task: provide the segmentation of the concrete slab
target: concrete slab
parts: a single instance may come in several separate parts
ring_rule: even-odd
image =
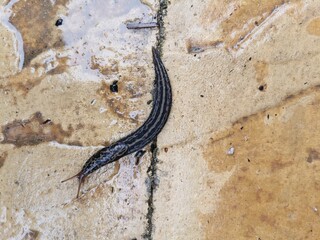
[[[243,0],[167,1],[95,1],[90,3],[80,0],[65,1],[13,0],[0,2],[0,60],[0,123],[2,127],[0,153],[0,239],[7,239],[241,239],[316,239],[320,237],[318,218],[319,198],[318,194],[320,147],[317,140],[320,134],[319,128],[320,83],[318,63],[320,59],[320,3],[314,0],[268,1]],[[162,47],[163,59],[171,80],[174,100],[170,119],[156,141],[158,149],[149,150],[138,163],[132,155],[100,170],[89,178],[83,187],[80,199],[75,199],[77,181],[59,182],[78,172],[88,157],[98,149],[115,141],[140,126],[149,114],[152,84],[154,76],[150,48],[158,43]],[[140,20],[146,22],[154,21],[159,8],[160,37],[156,29],[127,30],[124,24]],[[117,83],[118,92],[112,92],[109,87]]]
[[[319,108],[319,56],[318,13],[320,5],[318,1],[244,1],[240,0],[228,1],[169,1],[165,23],[164,60],[170,74],[174,93],[173,111],[168,124],[158,139],[160,150],[157,174],[160,182],[154,197],[154,224],[155,228],[154,239],[319,239],[318,208],[319,204],[317,187],[319,180],[318,171],[319,129],[317,108]]]
[[[148,203],[148,176],[147,172],[151,157],[149,151],[138,163],[133,156],[126,157],[94,174],[83,186],[80,199],[75,199],[78,184],[76,180],[64,183],[60,181],[80,171],[83,164],[94,152],[128,134],[140,126],[149,114],[151,106],[146,103],[152,99],[151,92],[154,77],[151,50],[151,46],[155,45],[157,29],[127,30],[125,24],[130,21],[152,21],[156,13],[157,5],[156,1],[145,1],[145,5],[138,1],[95,1],[91,3],[79,0],[69,1],[44,1],[40,0],[2,2],[1,13],[1,40],[0,121],[1,127],[0,164],[0,239],[141,239],[146,230]],[[109,87],[117,83],[118,91],[113,93]]]

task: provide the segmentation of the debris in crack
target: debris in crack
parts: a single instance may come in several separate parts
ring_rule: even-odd
[[[159,180],[157,174],[157,165],[158,161],[157,154],[158,150],[157,145],[157,140],[155,139],[151,145],[151,149],[152,157],[150,165],[147,171],[148,177],[146,184],[147,184],[147,191],[149,195],[148,202],[147,200],[148,206],[148,211],[146,216],[147,222],[145,232],[142,236],[142,238],[149,240],[153,239],[152,235],[154,230],[153,216],[155,208],[154,205],[154,192],[158,186]],[[157,13],[157,22],[159,26],[159,31],[157,37],[157,46],[159,51],[161,52],[163,44],[165,37],[164,18],[167,14],[168,0],[159,0],[160,5],[159,9]]]
[[[167,10],[168,2],[167,0],[160,0],[160,5],[159,9],[157,13],[157,20],[159,27],[159,32],[157,38],[157,46],[160,52],[161,52],[164,40],[165,40],[165,35],[164,18],[167,14]]]
[[[153,201],[154,193],[158,185],[157,172],[157,166],[156,166],[158,161],[157,157],[157,153],[158,149],[157,148],[157,144],[156,139],[151,145],[152,158],[151,161],[150,165],[147,170],[148,178],[146,182],[147,186],[147,191],[149,195],[148,202],[147,200],[148,206],[148,210],[146,218],[147,218],[147,224],[145,232],[142,236],[143,238],[148,240],[152,240],[153,226],[153,220],[154,206]]]

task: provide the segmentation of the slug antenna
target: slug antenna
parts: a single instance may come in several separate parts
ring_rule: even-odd
[[[67,181],[77,177],[79,181],[78,191],[77,194],[77,198],[79,198],[80,191],[82,183],[83,183],[84,177],[82,174],[81,170],[80,172],[73,176],[62,181],[60,182],[63,183]]]

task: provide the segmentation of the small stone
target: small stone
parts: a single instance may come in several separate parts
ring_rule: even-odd
[[[110,91],[113,92],[118,92],[118,84],[117,86],[118,82],[119,81],[114,81],[110,86]]]
[[[56,21],[55,26],[57,26],[57,27],[61,25],[62,25],[63,21],[64,20],[60,18]]]
[[[234,147],[230,147],[228,151],[227,150],[227,155],[233,155],[235,151],[235,148]]]

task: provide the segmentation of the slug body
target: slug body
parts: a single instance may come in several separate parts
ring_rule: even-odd
[[[79,178],[79,184],[77,198],[79,197],[80,188],[83,181],[90,174],[102,167],[136,151],[140,150],[155,139],[167,122],[171,108],[172,102],[172,96],[170,83],[167,72],[163,64],[158,51],[154,48],[152,48],[154,68],[155,68],[155,78],[153,94],[153,104],[151,112],[149,116],[142,126],[132,133],[109,146],[101,149],[88,159],[79,173],[74,176],[63,181],[64,182],[75,177]]]

